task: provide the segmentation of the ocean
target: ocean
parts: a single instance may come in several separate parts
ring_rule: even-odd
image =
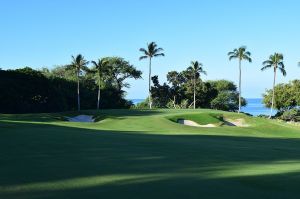
[[[270,109],[265,107],[263,103],[262,104],[263,99],[261,98],[247,98],[247,106],[243,107],[242,108],[242,112],[248,113],[254,116],[261,115],[261,114],[265,115],[269,115],[270,113]],[[137,104],[145,100],[143,99],[131,99],[131,101],[135,104]],[[276,113],[276,111],[274,111],[272,112]]]
[[[247,104],[247,106],[243,107],[242,108],[242,112],[248,113],[254,116],[261,115],[261,114],[265,115],[269,115],[270,113],[270,109],[265,107],[263,103],[263,99],[261,98],[248,98],[247,100],[246,98]],[[276,110],[274,110],[273,112],[275,115],[276,111]]]

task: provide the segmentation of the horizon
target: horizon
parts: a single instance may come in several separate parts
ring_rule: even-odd
[[[71,60],[71,55],[83,54],[87,60],[93,60],[107,56],[119,56],[125,58],[138,69],[143,71],[143,79],[137,80],[130,80],[131,88],[127,90],[127,99],[145,99],[147,95],[147,89],[148,61],[138,61],[140,55],[139,48],[145,47],[148,42],[155,41],[159,47],[163,47],[166,57],[158,58],[153,60],[153,75],[159,75],[159,82],[165,82],[167,72],[173,70],[181,71],[189,66],[190,61],[199,60],[209,74],[202,79],[209,80],[226,79],[232,81],[237,85],[238,77],[238,64],[237,60],[229,61],[226,53],[243,45],[252,53],[253,64],[243,62],[242,96],[246,98],[260,98],[266,89],[271,89],[273,76],[272,70],[261,72],[262,62],[275,52],[283,53],[287,72],[286,78],[278,74],[276,83],[284,83],[297,78],[300,73],[300,68],[296,66],[300,59],[300,41],[298,35],[300,28],[297,24],[300,17],[298,10],[300,2],[293,0],[285,1],[281,0],[275,1],[267,0],[263,2],[256,0],[237,4],[237,0],[223,2],[215,1],[162,1],[151,1],[152,8],[148,9],[148,2],[142,2],[133,0],[122,2],[114,0],[109,2],[92,0],[75,2],[70,0],[60,1],[43,1],[31,0],[22,2],[15,0],[2,2],[0,17],[2,28],[0,33],[1,43],[0,52],[2,56],[0,67],[4,69],[13,69],[28,66],[36,69],[44,67],[51,68],[56,65],[68,64]],[[267,10],[276,10],[277,15],[268,14]]]

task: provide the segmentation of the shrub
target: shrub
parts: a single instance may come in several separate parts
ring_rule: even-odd
[[[287,121],[293,121],[295,122],[300,121],[300,110],[295,108],[293,109],[291,109],[284,112],[283,113],[280,118],[281,119]]]
[[[222,110],[227,111],[234,111],[238,110],[238,93],[234,92],[220,92],[216,98],[211,101],[211,107],[214,109]],[[246,101],[242,98],[242,106],[246,105]]]

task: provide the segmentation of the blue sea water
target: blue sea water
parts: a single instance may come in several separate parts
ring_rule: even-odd
[[[138,105],[137,104],[142,102],[146,99],[128,99],[133,102],[134,105]]]
[[[263,99],[261,98],[248,98],[247,100],[246,98],[247,104],[247,106],[243,107],[242,108],[242,112],[248,113],[254,116],[261,115],[261,114],[265,115],[269,115],[270,113],[270,109],[265,107],[263,103]],[[273,113],[274,114],[276,113],[276,109]]]
[[[247,106],[243,107],[242,108],[242,112],[248,113],[254,116],[261,115],[261,114],[265,115],[269,115],[270,113],[270,109],[265,107],[263,103],[263,99],[261,98],[248,98],[247,101]],[[131,100],[135,105],[139,103],[144,101],[144,99],[131,99]],[[274,115],[276,112],[277,111],[274,111]]]

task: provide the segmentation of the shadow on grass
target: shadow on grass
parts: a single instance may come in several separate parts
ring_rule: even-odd
[[[148,116],[160,114],[163,112],[159,110],[146,110],[124,109],[104,109],[102,110],[83,110],[79,112],[67,112],[55,113],[25,114],[0,114],[0,120],[9,120],[20,121],[41,122],[47,122],[66,121],[66,116],[71,117],[71,116],[75,116],[83,114],[90,115],[94,115],[96,120],[96,122],[107,118],[116,118],[120,119],[125,118],[129,116]]]
[[[256,197],[267,198],[299,197],[300,193],[298,186],[300,182],[300,139],[285,139],[218,136],[188,135],[162,135],[140,134],[129,132],[104,131],[40,124],[14,123],[15,127],[4,127],[8,124],[0,121],[0,198],[141,198],[252,198]]]

